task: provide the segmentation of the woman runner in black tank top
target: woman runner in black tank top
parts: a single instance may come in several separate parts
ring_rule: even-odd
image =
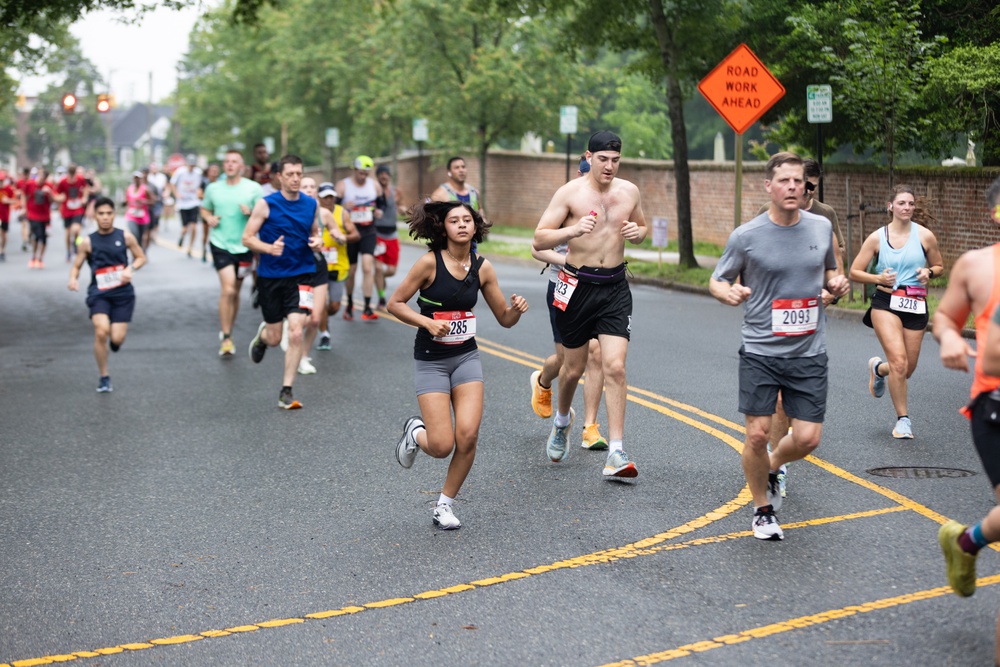
[[[414,207],[409,225],[411,237],[425,240],[431,251],[417,261],[388,301],[387,310],[403,322],[417,327],[414,353],[421,416],[408,419],[396,448],[396,458],[403,467],[409,468],[420,450],[435,458],[452,457],[438,503],[433,512],[433,523],[443,529],[457,529],[462,525],[452,512],[452,504],[473,465],[483,409],[483,387],[481,367],[475,341],[476,319],[473,311],[480,291],[498,323],[509,329],[529,307],[523,297],[513,294],[508,305],[498,284],[495,270],[490,262],[472,252],[472,242],[481,243],[487,234],[488,225],[479,214],[460,202],[427,202]],[[419,313],[406,303],[419,291]]]

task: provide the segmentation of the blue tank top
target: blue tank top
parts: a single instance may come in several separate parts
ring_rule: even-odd
[[[105,234],[95,231],[89,235],[91,251],[87,259],[91,269],[91,280],[88,290],[88,296],[99,292],[104,295],[114,296],[134,294],[134,289],[131,282],[109,290],[99,291],[97,286],[96,273],[98,269],[117,266],[127,266],[129,262],[128,253],[123,229],[114,228],[111,233]]]
[[[434,281],[426,288],[419,292],[418,300],[421,315],[433,318],[435,312],[464,311],[472,311],[478,300],[480,283],[477,264],[481,261],[474,253],[470,255],[471,267],[464,281],[456,279],[449,271],[445,264],[440,250],[435,250],[436,271]],[[417,330],[415,339],[414,358],[418,360],[431,360],[458,356],[478,348],[475,337],[457,344],[446,344],[435,341],[428,331],[422,327]]]
[[[295,200],[288,200],[279,191],[264,197],[269,207],[269,216],[260,229],[258,234],[261,242],[272,243],[283,235],[284,249],[282,255],[277,257],[261,253],[257,275],[268,278],[291,277],[315,272],[316,266],[312,250],[308,246],[310,233],[315,218],[317,203],[312,197],[302,194]]]
[[[884,226],[880,231],[880,245],[876,273],[880,273],[887,268],[893,268],[896,273],[896,283],[892,289],[897,289],[904,286],[917,286],[921,284],[917,276],[917,270],[926,266],[926,255],[920,242],[919,225],[911,221],[908,241],[901,249],[895,249],[888,242],[888,226]]]

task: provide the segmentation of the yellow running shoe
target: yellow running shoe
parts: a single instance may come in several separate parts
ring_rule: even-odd
[[[230,357],[234,356],[235,352],[235,347],[233,342],[231,338],[224,338],[221,343],[219,351],[219,357]]]
[[[585,425],[583,430],[581,447],[590,450],[606,450],[608,447],[608,442],[599,434],[599,424],[594,423]]]
[[[538,416],[544,419],[552,417],[552,391],[551,387],[547,388],[542,387],[539,383],[541,371],[536,371],[531,374],[530,381],[532,392],[531,403],[533,409]]]
[[[946,564],[947,579],[954,592],[960,596],[967,597],[974,594],[976,587],[976,556],[965,552],[958,543],[958,538],[968,527],[951,520],[940,527],[938,535],[938,540],[944,555]]]

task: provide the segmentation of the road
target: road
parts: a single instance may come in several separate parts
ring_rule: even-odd
[[[503,329],[480,307],[480,342],[486,379],[486,404],[477,461],[455,508],[464,528],[448,533],[433,529],[430,516],[447,464],[420,455],[411,471],[399,468],[392,453],[404,420],[415,412],[411,329],[391,319],[332,323],[333,351],[312,353],[319,373],[295,383],[304,410],[285,413],[276,407],[281,358],[273,349],[257,367],[244,354],[260,315],[244,305],[234,336],[241,354],[228,362],[217,359],[217,282],[212,268],[166,247],[153,247],[150,264],[137,274],[138,305],[124,348],[110,359],[115,393],[99,395],[84,295],[68,292],[57,240],[45,271],[29,271],[16,247],[0,267],[0,418],[0,665],[30,665],[72,659],[82,665],[569,665],[654,664],[668,659],[695,665],[991,665],[1000,561],[989,549],[979,558],[982,591],[967,600],[949,593],[935,533],[945,518],[977,521],[994,503],[958,408],[967,394],[970,377],[943,370],[929,335],[910,392],[916,440],[893,441],[891,403],[868,394],[866,360],[879,350],[872,332],[851,319],[829,321],[831,372],[828,420],[816,459],[792,464],[782,520],[785,542],[760,542],[749,535],[751,512],[737,453],[743,439],[736,390],[740,312],[700,295],[635,286],[625,446],[640,470],[634,483],[609,482],[600,476],[603,455],[574,447],[564,464],[552,464],[543,453],[550,423],[536,418],[529,405],[528,375],[551,350],[540,267],[497,260],[501,288],[527,296],[532,308],[513,329]],[[885,478],[867,472],[883,466],[949,467],[976,473],[962,478]],[[402,271],[421,251],[405,247]]]

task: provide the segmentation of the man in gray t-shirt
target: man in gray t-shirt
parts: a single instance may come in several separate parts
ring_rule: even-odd
[[[753,533],[758,539],[784,539],[774,513],[782,505],[777,472],[786,464],[809,455],[819,443],[826,406],[827,383],[825,321],[820,294],[824,287],[836,297],[845,294],[850,287],[846,278],[838,272],[830,221],[799,209],[804,189],[803,160],[793,153],[778,153],[768,161],[765,188],[772,199],[768,211],[733,231],[709,284],[711,293],[723,304],[735,306],[745,303],[739,373],[739,409],[746,418],[746,441],[742,457],[744,472],[754,500]],[[766,449],[779,392],[793,428],[771,453]]]

